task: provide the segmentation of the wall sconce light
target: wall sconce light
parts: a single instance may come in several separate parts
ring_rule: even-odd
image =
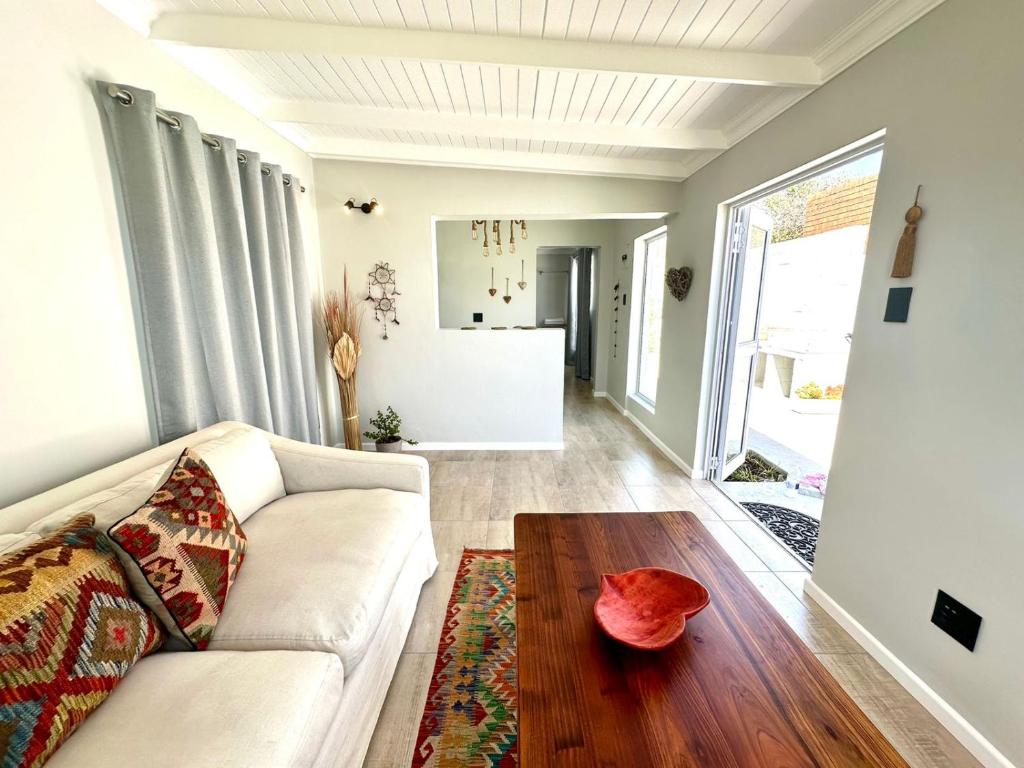
[[[351,198],[344,204],[348,210],[359,209],[365,214],[378,213],[379,215],[382,211],[382,207],[379,203],[376,198],[371,198],[371,201],[358,204],[356,203],[354,198]]]

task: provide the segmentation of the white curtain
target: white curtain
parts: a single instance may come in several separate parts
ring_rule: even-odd
[[[119,182],[125,227],[128,233],[140,328],[159,441],[163,443],[221,420],[239,420],[301,441],[321,441],[313,350],[314,316],[298,215],[299,180],[264,162],[255,151],[238,150],[232,138],[204,136],[191,116],[157,111],[155,94],[135,87],[98,82],[97,87]]]

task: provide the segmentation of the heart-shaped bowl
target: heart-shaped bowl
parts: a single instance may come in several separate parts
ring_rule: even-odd
[[[678,572],[656,567],[645,567],[617,574],[602,575],[600,593],[594,607],[595,620],[602,630],[610,637],[632,648],[643,650],[661,650],[677,640],[684,633],[686,621],[704,609],[710,603],[710,592],[699,582]]]

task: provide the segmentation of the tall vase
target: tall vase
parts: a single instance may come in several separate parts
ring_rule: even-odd
[[[354,371],[352,375],[347,381],[339,375],[337,376],[342,408],[343,428],[345,447],[351,450],[362,450],[359,420],[357,391]]]

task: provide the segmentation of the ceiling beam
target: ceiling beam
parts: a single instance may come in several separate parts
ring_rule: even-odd
[[[259,112],[263,119],[275,122],[345,126],[520,140],[532,140],[685,150],[726,149],[728,145],[722,132],[715,130],[644,128],[604,124],[588,124],[464,115],[417,110],[365,107],[333,102],[298,101],[274,101]]]
[[[172,13],[159,16],[151,25],[150,38],[185,45],[229,49],[362,56],[402,59],[669,76],[717,82],[767,86],[813,87],[822,84],[820,69],[811,57],[744,52],[487,35],[451,32],[349,26],[249,17]]]
[[[680,181],[688,175],[684,163],[623,158],[445,147],[338,138],[314,138],[302,147],[308,154],[316,158],[338,159],[420,165],[502,170],[589,175]]]

